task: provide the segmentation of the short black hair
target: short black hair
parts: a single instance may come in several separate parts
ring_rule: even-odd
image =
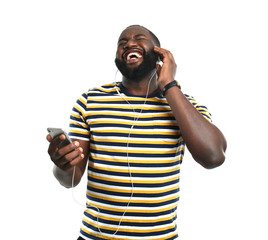
[[[126,28],[127,29],[133,27],[140,27],[144,29],[149,32],[153,39],[156,43],[159,48],[161,45],[159,40],[156,36],[155,34],[145,27],[140,25],[131,25]]]

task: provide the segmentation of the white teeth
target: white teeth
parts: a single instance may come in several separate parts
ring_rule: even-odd
[[[143,56],[137,52],[131,52],[133,53],[129,53],[127,56],[127,60],[129,60],[133,57],[140,58]]]

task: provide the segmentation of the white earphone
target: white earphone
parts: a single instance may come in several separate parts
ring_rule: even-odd
[[[126,98],[125,96],[124,96],[120,93],[119,88],[116,81],[114,81],[115,88],[118,95],[131,106],[132,109],[134,114],[133,119],[132,125],[129,131],[128,136],[126,149],[127,161],[128,168],[130,181],[131,183],[131,194],[125,210],[120,219],[117,229],[112,235],[116,235],[119,230],[122,221],[126,213],[131,202],[132,198],[134,194],[134,183],[132,177],[131,168],[129,160],[129,145],[131,133],[135,125],[135,124],[139,119],[142,113],[144,107],[147,101],[149,94],[150,85],[153,78],[156,74],[156,69],[152,74],[150,78],[148,83],[146,95],[145,100],[141,109],[137,116],[136,115],[135,109]],[[100,233],[105,234],[101,230],[99,226],[99,217],[101,213],[98,207],[92,206],[88,205],[90,206],[86,206],[86,208],[94,208],[98,210],[97,223],[98,229]],[[74,167],[72,179],[72,189],[75,189],[74,188],[75,169],[75,165]],[[84,206],[85,205],[81,204],[75,199],[73,190],[72,191],[72,195],[74,200],[80,205]],[[118,71],[117,69],[114,80],[116,80],[116,76]]]

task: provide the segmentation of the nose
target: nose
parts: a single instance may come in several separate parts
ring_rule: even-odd
[[[134,39],[129,39],[124,46],[124,48],[130,48],[137,47],[137,41]]]

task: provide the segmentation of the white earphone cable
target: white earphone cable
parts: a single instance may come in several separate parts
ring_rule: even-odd
[[[145,100],[139,113],[138,114],[140,115],[136,115],[136,113],[135,109],[130,103],[119,91],[115,83],[116,90],[119,96],[130,105],[134,113],[132,125],[130,129],[128,134],[128,138],[126,146],[126,153],[129,176],[131,184],[131,194],[127,204],[126,208],[121,217],[119,221],[117,229],[112,235],[116,235],[119,230],[122,221],[128,209],[134,194],[134,182],[132,176],[130,163],[129,158],[129,146],[131,133],[135,125],[135,124],[139,119],[142,113],[147,101],[149,94],[150,85],[152,80],[156,73],[156,69],[152,74],[148,83],[147,90],[145,98]],[[76,168],[75,165],[73,169],[72,184],[72,196],[75,202],[80,205],[84,206],[84,205],[80,203],[75,199],[74,192],[74,186],[75,172]],[[104,234],[101,230],[99,226],[99,221],[100,211],[98,207],[92,206],[85,206],[88,208],[94,208],[98,210],[97,220],[97,224],[99,232],[103,234]],[[115,80],[118,71],[117,69],[115,76]]]

